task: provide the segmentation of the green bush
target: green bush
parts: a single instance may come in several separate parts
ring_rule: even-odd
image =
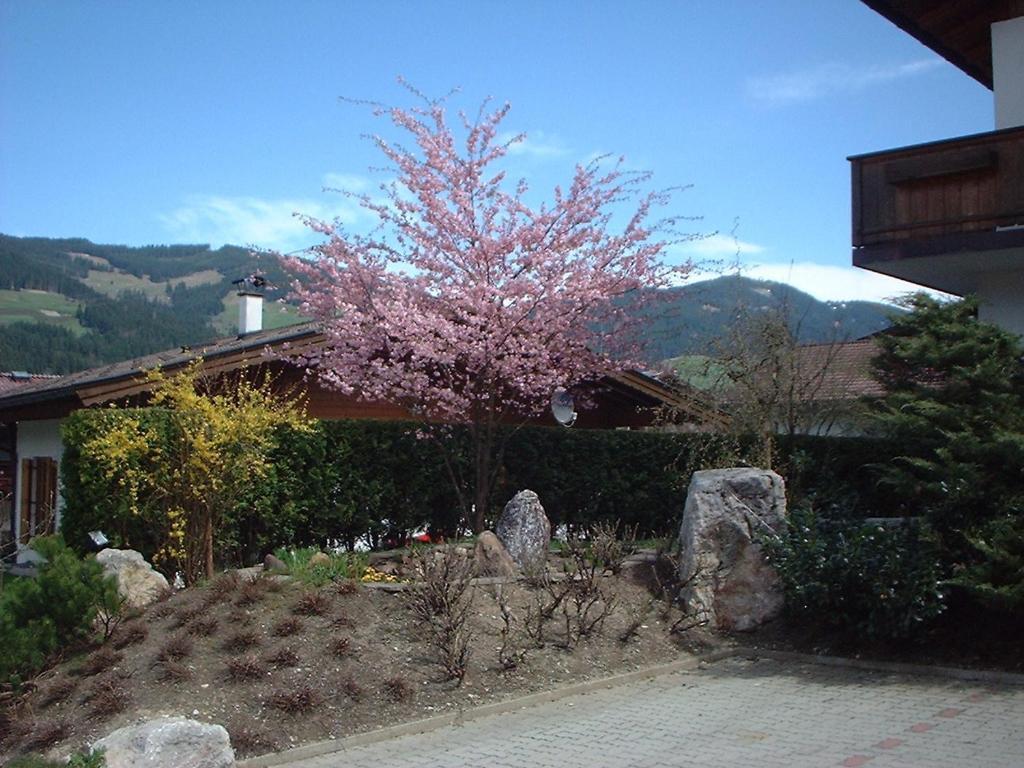
[[[831,521],[818,517],[809,507],[793,509],[787,532],[765,540],[766,550],[784,585],[787,612],[799,620],[852,634],[855,638],[877,640],[902,640],[911,638],[942,612],[944,596],[940,582],[936,545],[930,533],[920,525],[910,521],[894,526]]]
[[[58,650],[92,638],[95,632],[94,622],[100,610],[116,612],[121,604],[115,579],[104,575],[102,567],[92,558],[81,559],[58,536],[35,538],[31,543],[32,548],[46,558],[36,578],[7,579],[0,597],[0,646],[5,650],[0,656],[0,680],[17,684],[40,669],[51,654]]]
[[[1007,516],[990,522],[968,538],[976,553],[975,562],[961,570],[952,581],[959,586],[964,587],[971,596],[987,609],[1019,621],[1024,617],[1024,516]]]
[[[458,497],[437,443],[418,437],[415,422],[321,421],[309,434],[281,429],[266,478],[247,489],[230,510],[223,510],[215,548],[222,566],[251,565],[278,547],[353,548],[361,540],[375,547],[403,542],[409,533],[424,527],[449,539],[459,534],[462,515]],[[511,435],[486,518],[492,523],[513,493],[528,487],[538,493],[553,524],[577,531],[618,520],[641,537],[675,535],[692,471],[746,463],[751,442],[720,435],[525,427]],[[896,510],[892,496],[881,493],[867,465],[895,454],[890,442],[853,438],[798,437],[779,440],[777,455],[793,499],[809,498],[833,517],[885,516]],[[167,521],[160,519],[156,507],[127,510],[116,489],[84,461],[76,445],[104,428],[104,411],[82,410],[69,417],[65,430],[67,448],[61,465],[66,503],[62,526],[69,542],[84,542],[88,530],[103,529],[115,545],[137,549],[150,559],[163,539]],[[456,475],[467,470],[466,431],[452,427],[447,437]],[[139,418],[159,424],[160,412],[147,412]]]

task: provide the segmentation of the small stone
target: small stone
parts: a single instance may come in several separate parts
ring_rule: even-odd
[[[287,572],[288,570],[286,563],[272,554],[267,554],[264,560],[264,570],[268,572],[272,571],[283,572]]]
[[[516,564],[500,539],[492,531],[485,531],[478,537],[474,551],[474,561],[475,571],[478,576],[514,578],[517,572]]]
[[[129,607],[136,608],[146,607],[161,598],[170,589],[167,579],[147,562],[140,553],[134,550],[126,550],[107,548],[96,554],[96,561],[102,565],[105,575],[113,575],[117,580],[119,592]]]
[[[329,567],[331,563],[330,557],[326,554],[322,552],[315,552],[310,559],[308,565],[312,567],[320,566]]]

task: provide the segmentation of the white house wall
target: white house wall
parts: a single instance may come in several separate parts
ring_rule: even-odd
[[[993,24],[991,29],[992,55],[996,129],[1024,126],[1024,16]]]
[[[995,272],[980,276],[977,294],[979,301],[979,319],[991,323],[1018,334],[1024,336],[1024,274],[1020,270],[1010,272]]]
[[[22,460],[40,457],[48,457],[58,461],[58,472],[63,453],[63,445],[61,437],[61,429],[62,419],[50,419],[48,420],[22,421],[17,423],[16,446],[17,463],[15,470],[16,483],[15,488],[15,537],[20,536],[20,513],[22,502],[22,495],[25,490],[22,475]],[[55,516],[55,523],[59,527],[64,502],[59,484]]]

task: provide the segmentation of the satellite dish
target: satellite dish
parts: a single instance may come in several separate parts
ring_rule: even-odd
[[[554,392],[551,399],[551,412],[557,422],[562,425],[570,428],[576,420],[577,414],[574,409],[574,402],[570,393],[563,388],[559,387]]]

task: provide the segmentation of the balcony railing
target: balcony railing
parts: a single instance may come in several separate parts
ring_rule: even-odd
[[[852,157],[852,240],[855,248],[952,235],[994,231],[998,228],[1024,224],[1024,131],[1022,127],[916,146]]]

